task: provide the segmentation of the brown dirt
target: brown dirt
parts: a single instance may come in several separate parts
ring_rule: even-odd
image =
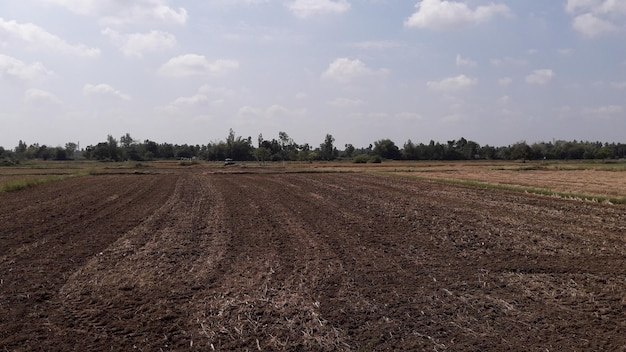
[[[212,174],[190,171],[163,175],[114,175],[81,177],[0,196],[0,350],[34,351],[137,350],[205,350],[488,351],[613,351],[626,350],[626,207],[446,185],[365,174]]]

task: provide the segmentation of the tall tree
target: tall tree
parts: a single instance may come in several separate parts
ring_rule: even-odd
[[[15,152],[19,154],[21,154],[25,153],[27,149],[27,145],[24,141],[20,140],[19,139],[18,145],[15,149]]]
[[[120,143],[123,148],[128,149],[135,141],[130,135],[129,133],[126,133],[124,136],[120,137]]]
[[[68,158],[73,158],[74,156],[74,154],[77,148],[78,147],[76,143],[72,142],[69,142],[65,144],[65,148],[66,152]]]
[[[345,144],[345,150],[346,157],[351,158],[355,150],[355,147],[351,144]]]
[[[254,152],[254,154],[257,160],[260,164],[264,164],[270,157],[271,155],[270,150],[264,147],[258,147]]]
[[[337,157],[338,153],[337,149],[335,148],[333,144],[335,140],[333,136],[331,134],[327,134],[325,138],[325,142],[320,145],[320,158],[323,160],[333,160]]]
[[[399,149],[394,142],[389,139],[382,139],[374,143],[374,147],[373,152],[382,158],[387,159],[401,159],[401,154]]]

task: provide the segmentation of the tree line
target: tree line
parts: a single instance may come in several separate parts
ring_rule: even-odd
[[[441,143],[432,140],[428,143],[415,143],[408,139],[401,148],[389,139],[381,139],[366,147],[357,148],[350,144],[345,144],[343,150],[336,149],[334,136],[327,134],[323,142],[318,146],[296,143],[286,132],[280,131],[277,138],[265,139],[261,133],[253,143],[252,137],[237,136],[231,128],[225,140],[218,140],[202,145],[159,143],[147,139],[142,142],[134,139],[127,133],[118,139],[108,135],[105,141],[79,149],[77,143],[69,142],[64,146],[50,147],[36,143],[29,145],[20,140],[17,146],[11,151],[0,147],[0,160],[3,165],[15,164],[27,159],[60,160],[83,159],[106,161],[144,161],[170,159],[193,159],[213,161],[222,161],[228,158],[239,161],[257,161],[262,163],[272,161],[306,161],[348,159],[357,162],[379,162],[385,159],[400,160],[540,160],[547,159],[573,160],[580,159],[613,159],[626,158],[626,144],[561,140],[528,144],[524,140],[511,145],[496,147],[488,145],[483,146],[473,141],[462,138]]]

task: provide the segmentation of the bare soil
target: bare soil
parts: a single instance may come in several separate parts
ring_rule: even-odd
[[[0,196],[0,350],[17,351],[158,350],[416,351],[625,351],[626,339],[626,207],[450,185],[360,173],[212,174],[195,169],[165,174],[83,176]]]

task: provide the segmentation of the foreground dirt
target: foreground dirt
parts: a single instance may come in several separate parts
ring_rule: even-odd
[[[167,350],[464,351],[548,351],[570,350],[617,351],[626,349],[626,207],[460,187],[363,174],[241,174],[221,175],[192,172],[166,175],[119,175],[82,177],[0,196],[0,349],[24,351],[41,350]]]

